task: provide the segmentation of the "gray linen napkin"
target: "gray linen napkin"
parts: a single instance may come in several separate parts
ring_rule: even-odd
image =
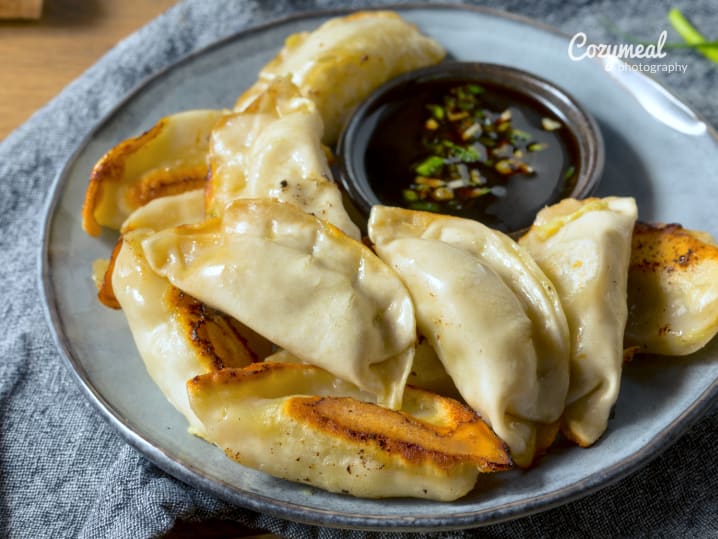
[[[286,522],[229,505],[168,476],[127,445],[86,401],[55,348],[42,314],[36,276],[42,211],[53,179],[88,131],[131,89],[144,79],[198,48],[249,26],[295,11],[337,6],[360,7],[362,3],[331,1],[230,2],[186,0],[125,40],[0,144],[0,311],[3,328],[0,337],[0,537],[153,537],[168,531],[176,520],[201,521],[210,518],[231,519],[289,537],[356,537],[360,532],[322,529]],[[497,537],[553,536],[694,537],[718,536],[718,452],[715,447],[718,415],[714,409],[668,450],[636,474],[579,501],[526,518],[468,532],[437,534],[442,537],[476,536]],[[669,3],[644,0],[583,2],[495,0],[486,4],[536,18],[572,33],[582,30],[603,42],[610,37],[603,16],[608,16],[624,31],[648,39],[664,28]],[[718,124],[718,106],[714,98],[718,80],[718,67],[689,52],[673,52],[689,66],[686,74],[655,75],[714,124]],[[718,8],[714,0],[676,1],[701,26],[718,38]]]

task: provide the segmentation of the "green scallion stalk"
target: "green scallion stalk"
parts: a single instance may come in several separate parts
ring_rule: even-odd
[[[683,42],[667,42],[662,47],[667,50],[678,49],[701,49],[705,50],[712,49],[718,49],[718,40],[707,41],[703,40],[695,43]],[[656,44],[652,41],[647,41],[639,39],[632,35],[624,32],[609,19],[606,17],[601,17],[602,24],[612,33],[626,41],[631,43],[644,45],[645,46]],[[679,15],[682,16],[679,11]]]
[[[437,172],[443,166],[444,162],[444,158],[437,156],[430,156],[418,165],[415,168],[416,173],[426,177],[431,176]]]
[[[440,121],[443,120],[445,115],[443,107],[442,107],[438,105],[433,105],[431,104],[426,106],[430,111],[432,115],[435,119]]]
[[[668,20],[679,34],[688,44],[692,45],[707,58],[712,61],[718,63],[718,50],[707,42],[705,38],[684,16],[678,8],[672,8],[668,14]]]
[[[439,212],[441,211],[441,207],[438,203],[422,201],[409,202],[409,208],[415,210],[422,211]]]

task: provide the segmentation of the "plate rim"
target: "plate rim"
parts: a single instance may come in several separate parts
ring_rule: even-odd
[[[391,10],[395,11],[428,10],[466,11],[511,20],[569,40],[569,35],[554,27],[522,15],[490,7],[455,3],[410,3],[373,6],[302,10],[245,27],[195,50],[164,66],[141,80],[118,100],[81,138],[53,179],[49,195],[42,210],[41,239],[36,269],[43,313],[60,356],[84,395],[99,412],[101,417],[130,445],[158,467],[175,478],[237,506],[276,517],[310,525],[371,531],[446,531],[497,524],[545,511],[585,497],[613,484],[647,465],[680,438],[700,419],[718,397],[718,377],[670,423],[666,425],[637,451],[611,466],[551,492],[505,504],[499,508],[487,508],[474,511],[465,510],[446,516],[384,516],[373,514],[344,513],[288,502],[239,488],[224,481],[205,476],[200,469],[180,458],[171,456],[164,449],[145,438],[133,429],[130,421],[114,408],[92,384],[88,374],[73,352],[71,343],[64,330],[50,273],[50,237],[58,206],[69,177],[70,170],[94,136],[149,84],[171,71],[236,40],[299,20],[345,15],[360,10],[374,11]],[[649,75],[639,74],[656,84],[693,113],[706,127],[706,132],[718,144],[718,133],[704,117],[665,86]]]

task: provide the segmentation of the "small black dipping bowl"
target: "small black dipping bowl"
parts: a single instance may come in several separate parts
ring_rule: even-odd
[[[538,210],[567,197],[584,198],[590,195],[599,181],[604,166],[604,143],[596,122],[570,95],[550,82],[522,70],[490,63],[448,62],[407,73],[390,81],[371,94],[355,111],[342,132],[337,148],[339,180],[356,210],[366,218],[373,206],[378,204],[425,209],[471,218],[508,233],[515,233],[530,226]],[[467,203],[443,203],[409,202],[417,193],[406,192],[417,175],[416,168],[426,157],[427,130],[421,130],[431,115],[432,107],[427,105],[441,100],[450,89],[462,85],[479,88],[488,110],[497,112],[511,108],[516,133],[538,141],[549,136],[556,137],[551,142],[531,143],[529,152],[525,143],[516,154],[531,165],[532,173],[502,176],[490,168],[499,157],[486,157],[486,148],[475,142],[489,166],[481,192],[490,191],[487,195],[478,195]],[[543,122],[547,116],[562,126],[550,133]],[[454,143],[463,144],[460,136]],[[465,178],[467,167],[461,171]]]

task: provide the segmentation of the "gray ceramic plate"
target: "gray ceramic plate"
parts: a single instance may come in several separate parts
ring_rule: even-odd
[[[123,139],[142,132],[162,116],[185,109],[231,107],[237,94],[253,80],[260,67],[275,54],[288,34],[314,28],[335,12],[289,18],[243,33],[191,56],[139,87],[106,118],[71,158],[58,179],[47,215],[41,265],[47,315],[62,352],[90,400],[133,446],[170,474],[236,504],[296,521],[333,526],[373,529],[430,530],[474,526],[522,516],[580,497],[632,472],[671,443],[706,409],[718,392],[718,340],[693,357],[635,361],[626,368],[620,398],[606,434],[590,451],[567,447],[552,453],[535,469],[487,476],[471,494],[455,503],[437,503],[407,499],[375,501],[331,494],[273,478],[231,462],[216,448],[186,433],[185,420],[170,406],[150,380],[137,353],[122,313],[103,308],[97,301],[89,270],[94,259],[108,256],[115,240],[113,233],[90,239],[80,228],[81,205],[92,165],[105,151]],[[675,221],[718,235],[718,214],[708,202],[718,200],[718,183],[712,179],[718,166],[718,144],[715,132],[690,110],[655,83],[643,76],[606,70],[600,61],[569,61],[566,37],[530,21],[486,10],[444,7],[404,7],[397,10],[443,44],[456,59],[506,63],[538,74],[566,88],[595,115],[605,136],[607,163],[599,194],[635,195],[643,220]],[[677,178],[691,178],[693,189],[687,190]]]

